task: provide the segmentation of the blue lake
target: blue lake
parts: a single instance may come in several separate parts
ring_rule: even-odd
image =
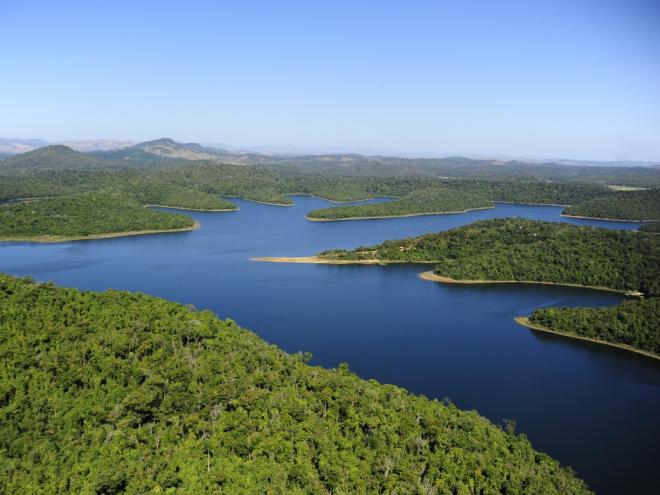
[[[449,398],[462,409],[475,409],[498,424],[505,418],[513,419],[535,446],[574,468],[598,493],[653,493],[657,487],[656,469],[660,436],[660,365],[652,360],[612,348],[532,332],[516,324],[512,318],[544,305],[611,305],[622,300],[618,294],[574,288],[526,285],[450,286],[421,280],[416,275],[429,266],[341,266],[261,263],[248,260],[256,256],[304,256],[331,248],[349,248],[456,227],[481,219],[513,216],[635,230],[637,224],[561,218],[559,207],[498,204],[496,208],[460,214],[342,222],[309,222],[304,214],[329,203],[312,197],[294,196],[294,207],[274,207],[237,200],[241,211],[228,213],[190,213],[203,225],[198,231],[58,244],[0,243],[0,271],[95,291],[109,288],[136,290],[213,311],[222,317],[229,317],[287,351],[312,351],[315,363],[329,368],[346,361],[359,376],[396,384],[432,398]]]

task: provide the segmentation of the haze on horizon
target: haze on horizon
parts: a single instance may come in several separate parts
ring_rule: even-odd
[[[423,2],[251,2],[46,2],[9,0],[0,2],[0,42],[4,48],[0,86],[0,136],[62,141],[105,138],[143,141],[168,135],[182,141],[255,146],[381,151],[395,154],[494,155],[595,160],[660,160],[660,3],[650,0],[525,2],[521,1]]]

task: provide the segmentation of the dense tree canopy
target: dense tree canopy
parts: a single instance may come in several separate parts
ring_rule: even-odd
[[[623,191],[609,197],[592,199],[574,205],[565,209],[564,213],[569,215],[604,218],[640,221],[645,220],[660,220],[660,188],[655,189],[630,191]]]
[[[224,164],[207,160],[155,159],[145,160],[135,159],[134,152],[145,153],[140,149],[133,149],[126,161],[101,159],[58,146],[16,156],[0,162],[0,200],[71,195],[87,192],[110,192],[123,195],[142,204],[154,204],[193,209],[232,209],[236,206],[221,197],[239,197],[251,200],[282,205],[292,204],[289,194],[309,194],[335,201],[350,201],[385,196],[399,198],[386,205],[364,205],[329,208],[310,212],[310,218],[336,219],[366,216],[383,216],[455,211],[488,206],[494,201],[569,204],[610,195],[612,191],[601,185],[572,182],[557,182],[518,180],[506,181],[438,178],[433,176],[373,176],[359,177],[293,172],[281,167]]]
[[[584,484],[548,456],[533,450],[526,438],[498,428],[474,412],[463,412],[451,405],[414,396],[397,387],[359,379],[343,365],[334,371],[305,365],[306,355],[287,355],[229,320],[223,322],[210,313],[140,294],[112,291],[101,293],[65,289],[0,275],[0,492],[8,494],[223,493],[461,493],[558,494],[587,493]]]
[[[480,221],[448,231],[400,240],[387,241],[377,246],[359,248],[355,250],[334,250],[321,253],[321,258],[347,260],[374,259],[387,261],[436,262],[435,274],[461,280],[535,281],[576,284],[642,292],[648,295],[660,295],[660,239],[656,235],[589,227],[580,227],[564,223],[544,222],[515,218]]]
[[[529,319],[531,323],[556,331],[571,333],[580,336],[629,346],[656,354],[660,356],[660,298],[653,297],[635,301],[627,301],[611,307],[595,308],[543,308],[535,310]]]
[[[639,230],[644,231],[642,232],[656,233],[660,233],[660,222],[648,222],[650,223],[645,223],[641,225]]]
[[[158,230],[184,229],[192,227],[194,222],[191,217],[151,210],[143,207],[138,201],[121,194],[84,193],[80,194],[0,205],[0,239],[30,238],[48,236],[59,238],[76,238],[113,233]]]
[[[455,191],[447,188],[436,187],[416,190],[405,195],[399,199],[391,202],[337,207],[315,210],[307,216],[312,219],[333,220],[366,217],[378,217],[397,216],[409,214],[423,214],[445,212],[458,212],[471,209],[493,207],[492,203],[483,197],[472,193]]]

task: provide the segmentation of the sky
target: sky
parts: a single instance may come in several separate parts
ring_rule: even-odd
[[[72,1],[0,0],[0,137],[40,138],[52,141],[106,138],[140,140],[166,137],[193,142],[357,150],[426,155],[502,155],[522,157],[660,161],[660,0],[446,1],[342,1]]]

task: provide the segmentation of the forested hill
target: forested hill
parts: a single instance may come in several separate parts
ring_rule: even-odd
[[[325,208],[308,213],[309,218],[331,220],[449,212],[491,206],[493,201],[549,204],[578,205],[567,209],[566,213],[621,218],[657,218],[659,188],[649,192],[616,193],[602,184],[562,180],[549,180],[527,175],[495,177],[487,172],[469,179],[408,172],[393,175],[347,176],[325,173],[311,173],[315,167],[294,173],[286,167],[250,165],[253,155],[231,154],[193,144],[180,144],[166,138],[119,150],[93,154],[80,153],[64,146],[51,146],[0,160],[0,200],[34,197],[70,195],[83,192],[118,191],[138,201],[192,209],[229,209],[234,207],[220,197],[231,196],[280,205],[292,204],[288,194],[303,193],[337,201],[361,200],[378,196],[390,196],[396,199],[388,204]],[[364,157],[350,156],[361,163]],[[226,157],[232,164],[220,163]]]
[[[660,220],[660,188],[645,190],[619,192],[613,195],[607,197],[591,199],[574,205],[565,209],[563,214],[578,216],[605,218],[639,221],[646,220]]]
[[[611,230],[521,219],[495,219],[477,222],[448,231],[408,239],[389,241],[374,247],[362,247],[352,251],[338,250],[322,252],[320,258],[344,260],[368,259],[436,262],[435,274],[460,280],[538,281],[596,286],[628,291],[639,291],[648,295],[660,295],[660,237],[653,234]]]
[[[451,405],[411,395],[399,388],[357,378],[344,365],[333,371],[307,365],[304,355],[288,355],[228,320],[223,322],[207,311],[198,313],[189,307],[140,294],[112,291],[102,293],[63,289],[0,275],[0,456],[0,492],[5,494],[114,493],[511,493],[575,494],[588,492],[583,483],[549,457],[533,450],[526,438],[498,428],[474,412],[463,412]]]
[[[291,172],[316,175],[362,177],[420,177],[507,181],[576,182],[647,187],[660,185],[660,171],[657,167],[587,166],[578,164],[568,165],[550,162],[538,163],[515,160],[506,161],[457,157],[435,158],[406,158],[387,156],[369,156],[357,154],[285,155],[230,151],[191,143],[180,143],[168,138],[161,138],[124,148],[81,154],[85,157],[71,156],[68,168],[84,168],[115,167],[167,167],[169,162],[180,160],[184,162],[207,161],[224,164],[265,166],[284,172]],[[47,153],[59,152],[76,153],[62,145],[55,145],[8,157],[4,162],[0,159],[0,168],[43,168],[44,164],[33,159]]]
[[[107,162],[97,159],[90,155],[76,151],[66,146],[60,145],[52,145],[25,153],[10,156],[0,160],[0,174],[23,172],[46,171],[107,169],[113,166]]]

